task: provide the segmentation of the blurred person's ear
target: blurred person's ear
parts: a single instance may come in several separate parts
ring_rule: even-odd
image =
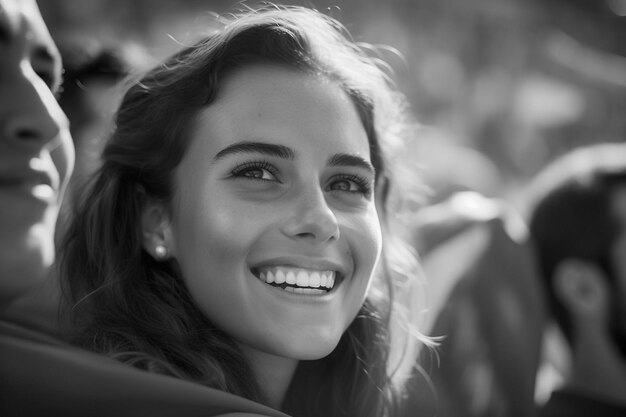
[[[166,260],[171,257],[174,253],[173,241],[171,233],[171,224],[169,211],[162,203],[154,202],[148,202],[145,206],[142,212],[141,220],[143,243],[144,250],[150,254],[155,260],[160,261]]]
[[[553,282],[555,293],[563,305],[567,307],[571,314],[580,318],[603,320],[606,318],[608,311],[608,293],[609,289],[604,272],[596,265],[590,262],[583,261],[576,259],[566,259],[559,264],[555,271]]]

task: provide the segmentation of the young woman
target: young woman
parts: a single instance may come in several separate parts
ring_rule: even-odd
[[[218,32],[174,55],[130,86],[118,111],[115,131],[103,153],[103,161],[72,224],[64,246],[63,271],[75,326],[73,342],[144,370],[171,375],[263,403],[296,416],[392,415],[401,389],[391,358],[390,325],[393,286],[386,236],[385,207],[391,180],[385,160],[403,125],[403,103],[376,60],[349,39],[338,22],[309,9],[272,7],[239,15]]]

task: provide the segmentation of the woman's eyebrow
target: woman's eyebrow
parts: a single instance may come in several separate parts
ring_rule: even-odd
[[[327,164],[330,166],[357,167],[369,171],[373,175],[375,175],[376,171],[374,166],[367,160],[359,156],[350,154],[341,153],[333,155],[328,161]]]
[[[295,160],[295,153],[291,148],[281,145],[271,144],[260,142],[240,142],[235,144],[234,144],[227,147],[218,152],[212,160],[216,161],[229,155],[245,153],[257,153],[277,157],[282,159]]]

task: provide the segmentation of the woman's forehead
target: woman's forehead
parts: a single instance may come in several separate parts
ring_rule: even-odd
[[[364,128],[353,101],[338,84],[326,79],[279,66],[257,65],[240,70],[227,79],[216,100],[199,115],[197,127],[211,129],[211,126],[228,127],[230,131],[241,135],[240,140],[273,139],[289,139],[290,134],[294,136],[308,135],[312,141],[325,135],[332,135],[339,147],[344,143],[352,149],[356,148],[355,137],[365,139],[357,141],[369,158],[369,147]]]

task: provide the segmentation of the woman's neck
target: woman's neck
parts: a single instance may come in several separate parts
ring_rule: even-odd
[[[259,385],[268,401],[268,405],[279,410],[281,406],[298,364],[298,360],[278,356],[254,349],[252,349],[244,345],[239,345],[250,365]]]

